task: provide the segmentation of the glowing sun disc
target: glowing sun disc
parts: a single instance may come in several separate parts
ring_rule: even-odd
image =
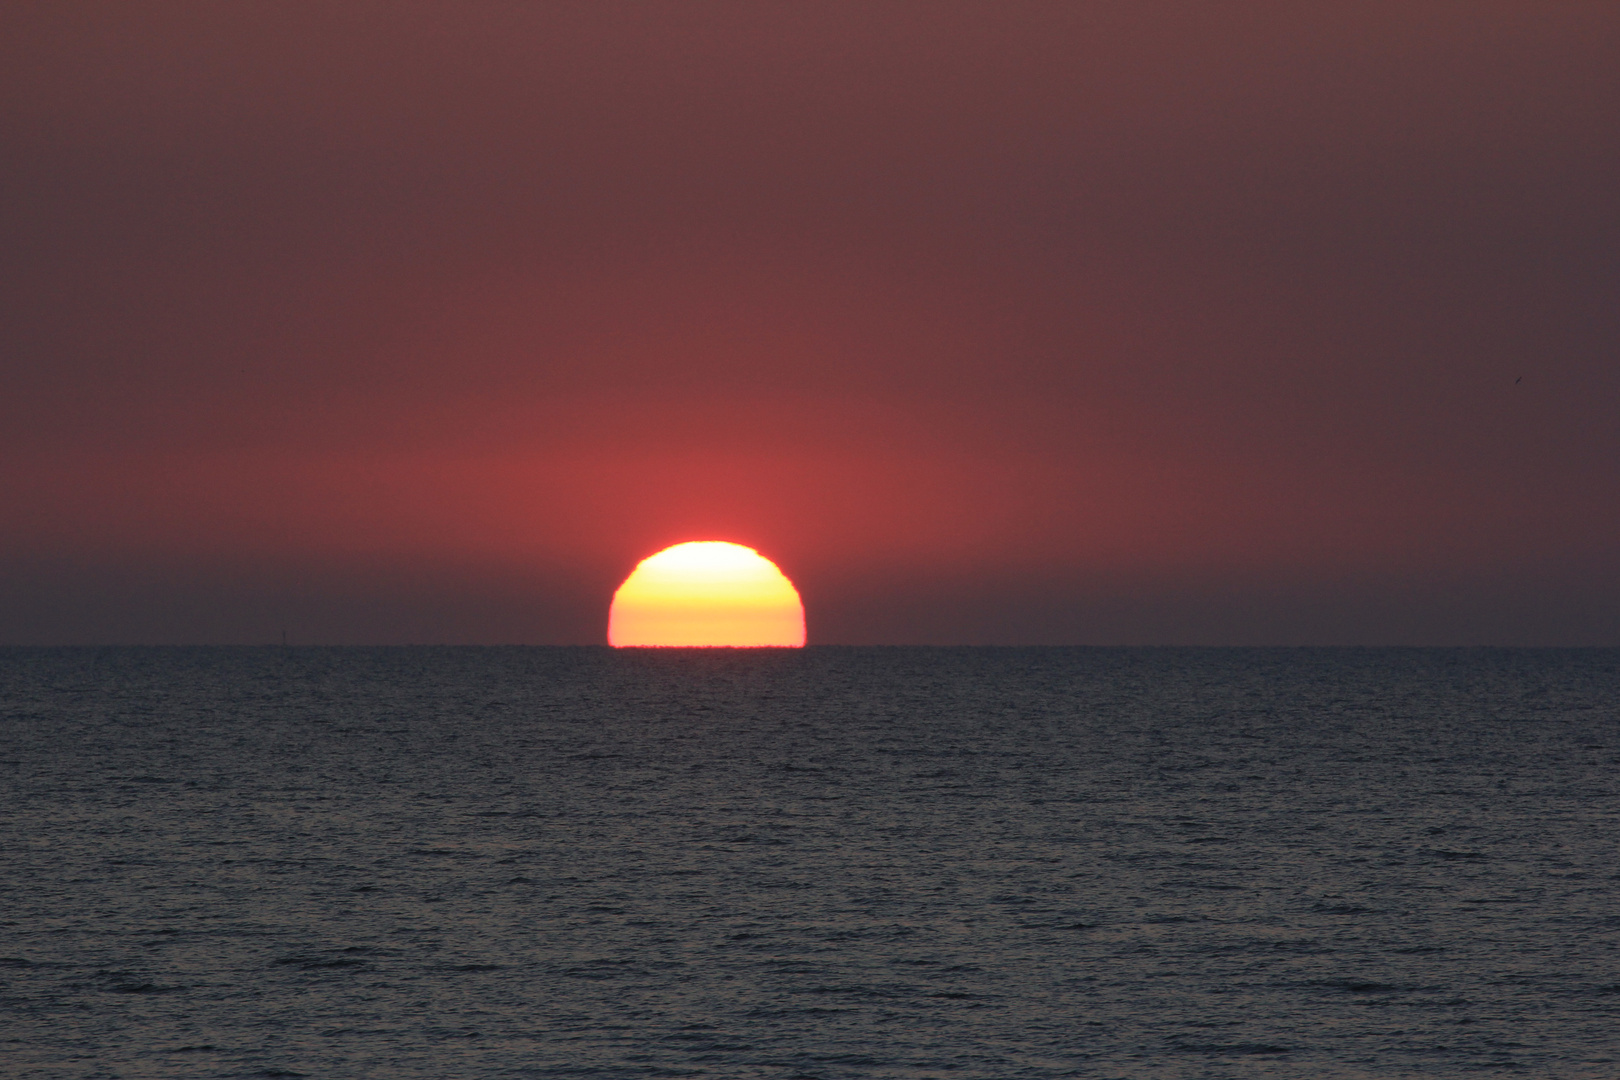
[[[608,640],[611,646],[722,647],[804,646],[805,638],[804,610],[797,590],[776,565],[751,548],[727,542],[688,542],[669,547],[641,561],[615,593],[609,612]]]

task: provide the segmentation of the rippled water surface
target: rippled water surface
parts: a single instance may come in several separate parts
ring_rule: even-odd
[[[819,1078],[1620,1076],[1620,654],[1615,651],[876,649],[710,652],[519,649],[0,650],[0,1071],[11,1077],[609,1077]]]

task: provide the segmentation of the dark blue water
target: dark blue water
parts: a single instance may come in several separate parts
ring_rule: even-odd
[[[810,650],[615,653],[604,649],[13,650],[0,652],[0,1066],[7,1077],[812,1077],[1620,1077],[1620,651],[880,649]]]

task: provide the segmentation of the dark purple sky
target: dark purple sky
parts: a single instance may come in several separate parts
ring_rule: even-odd
[[[801,586],[813,643],[1620,644],[1620,4],[1591,2],[1344,3],[390,3],[6,4],[0,28],[0,643],[346,641],[598,643],[612,590],[638,559],[681,539],[729,539],[759,547]]]

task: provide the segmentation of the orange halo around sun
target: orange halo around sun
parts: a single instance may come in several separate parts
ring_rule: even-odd
[[[806,641],[803,605],[792,583],[772,562],[750,548],[728,542],[690,542],[672,546],[640,562],[614,595],[609,616],[608,639],[611,646],[720,647],[802,647]]]

